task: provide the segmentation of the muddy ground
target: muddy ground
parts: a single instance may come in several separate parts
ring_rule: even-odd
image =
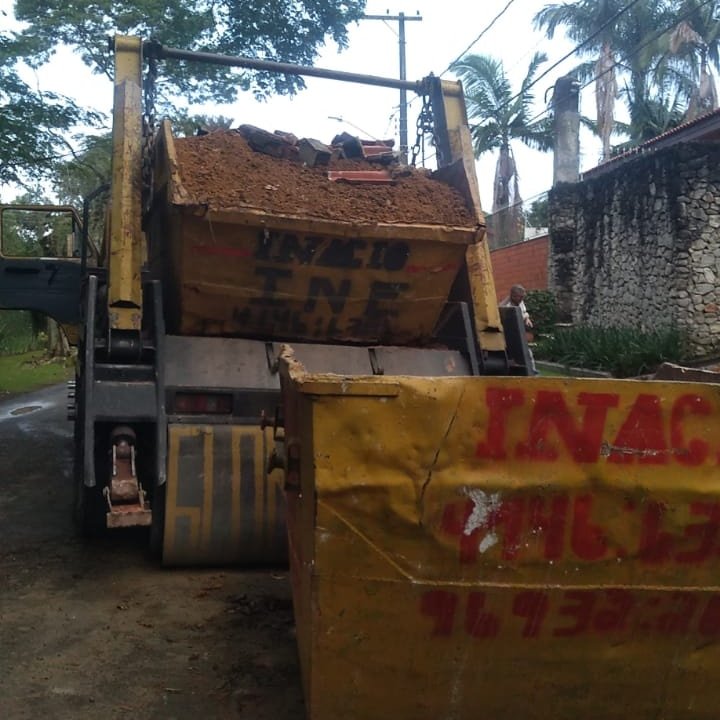
[[[71,426],[65,419],[64,386],[29,395],[0,399],[0,717],[4,720],[103,718],[141,718],[171,720],[257,719],[298,720],[304,717],[288,579],[284,568],[250,573],[229,569],[165,570],[148,558],[144,533],[128,532],[89,546],[78,539],[71,522]]]

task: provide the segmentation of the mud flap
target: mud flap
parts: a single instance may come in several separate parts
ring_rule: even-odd
[[[262,430],[259,426],[171,424],[168,430],[168,460],[163,549],[163,563],[167,565],[226,564],[277,566],[287,562],[284,501],[279,470],[268,474],[266,468],[270,430]]]
[[[717,717],[720,689],[715,677],[720,667],[720,393],[701,384],[538,378],[471,378],[345,377],[307,374],[286,349],[280,362],[290,485],[297,488],[287,496],[291,573],[306,704],[311,719],[386,717],[586,720]]]

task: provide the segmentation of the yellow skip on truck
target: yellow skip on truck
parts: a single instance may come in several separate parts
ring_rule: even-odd
[[[71,388],[78,521],[87,534],[145,525],[164,564],[265,565],[289,562],[307,712],[310,718],[647,719],[716,718],[720,697],[720,588],[715,578],[720,558],[720,397],[716,386],[704,383],[531,377],[522,324],[514,308],[497,308],[461,84],[432,77],[413,82],[178,50],[117,36],[112,169],[103,246],[96,249],[86,236],[91,205],[104,197],[103,188],[87,200],[82,219],[72,208],[1,207],[0,307],[41,310],[59,321],[78,344],[77,377]],[[332,171],[316,160],[337,151],[261,134],[227,135],[243,151],[211,153],[213,138],[174,138],[168,121],[154,129],[143,105],[142,61],[216,62],[417,91],[432,122],[437,168],[431,175],[400,166],[385,152],[384,165]],[[387,215],[418,172],[418,182],[430,183],[422,219]],[[260,160],[293,175],[295,185],[257,181],[252,171]],[[316,182],[343,212],[322,212],[297,189]],[[464,206],[448,220],[438,198],[452,196]],[[190,158],[193,146],[203,161],[204,180]],[[209,188],[228,186],[233,176],[230,201]]]

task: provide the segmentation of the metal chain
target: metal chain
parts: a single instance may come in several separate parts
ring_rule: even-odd
[[[412,155],[411,164],[415,167],[418,155],[422,152],[422,161],[425,162],[425,136],[427,133],[432,134],[434,129],[434,124],[432,110],[429,95],[423,95],[423,104],[417,119],[416,128],[417,126],[417,135],[415,143],[412,148]]]
[[[157,61],[155,57],[149,57],[147,71],[143,81],[143,92],[142,139],[142,182],[147,201],[149,199],[152,180],[152,149],[156,131],[156,95]]]

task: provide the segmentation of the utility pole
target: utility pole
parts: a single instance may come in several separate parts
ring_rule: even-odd
[[[421,21],[422,19],[418,11],[415,16],[406,16],[405,13],[401,12],[394,16],[389,15],[389,10],[387,15],[363,15],[361,19],[389,21],[397,21],[399,29],[399,64],[400,80],[406,81],[405,30],[405,21]],[[407,100],[407,92],[405,88],[400,88],[400,126],[399,130],[400,142],[400,158],[403,163],[407,163],[408,157]]]

